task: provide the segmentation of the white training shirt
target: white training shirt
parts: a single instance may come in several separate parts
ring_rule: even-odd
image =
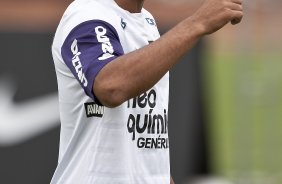
[[[168,117],[169,75],[168,73],[151,89],[137,97],[130,100],[115,108],[108,108],[101,105],[92,90],[94,80],[98,72],[107,64],[122,55],[140,48],[159,38],[159,33],[154,19],[151,14],[144,9],[139,13],[131,13],[119,7],[114,0],[75,0],[66,10],[57,29],[52,48],[52,52],[54,60],[58,83],[61,125],[59,162],[51,182],[53,184],[169,184],[170,180],[169,147],[167,127]]]

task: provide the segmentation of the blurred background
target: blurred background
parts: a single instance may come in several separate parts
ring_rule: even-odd
[[[170,108],[169,114],[171,161],[171,172],[177,184],[282,184],[282,45],[282,15],[281,10],[282,0],[264,0],[244,1],[245,16],[241,24],[236,26],[228,25],[216,33],[202,39],[171,71]],[[60,1],[52,0],[0,0],[0,180],[0,184],[49,184],[57,163],[59,140],[59,118],[57,100],[57,89],[56,78],[51,53],[51,44],[56,27],[65,9],[71,0]],[[163,34],[180,21],[194,12],[201,4],[203,0],[152,0],[146,2],[145,6],[156,18],[160,30]]]

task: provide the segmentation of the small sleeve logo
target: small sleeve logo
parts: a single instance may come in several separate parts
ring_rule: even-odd
[[[148,24],[152,25],[152,26],[156,25],[156,23],[154,19],[150,18],[145,18]]]
[[[126,28],[127,24],[124,20],[125,19],[121,18],[121,26],[124,30]]]
[[[96,104],[95,102],[89,102],[91,103],[86,103],[84,104],[86,113],[86,115],[88,118],[91,117],[103,117],[104,111],[104,106]]]

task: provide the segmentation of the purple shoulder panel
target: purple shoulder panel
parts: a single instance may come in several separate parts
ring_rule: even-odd
[[[93,83],[99,71],[107,64],[119,56],[124,54],[123,48],[122,48],[118,34],[114,27],[108,23],[104,21],[98,20],[91,20],[82,23],[75,27],[70,33],[67,37],[61,49],[61,54],[64,61],[80,84],[84,90],[86,94],[90,97],[95,101],[99,103],[93,91]]]

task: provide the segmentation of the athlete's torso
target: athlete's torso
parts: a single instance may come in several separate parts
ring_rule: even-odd
[[[113,50],[120,50],[116,43],[112,41],[111,35],[107,36],[106,32],[114,29],[113,33],[117,33],[124,54],[131,52],[142,47],[159,38],[159,34],[153,17],[144,9],[138,14],[132,14],[122,9],[112,0],[76,0],[67,9],[56,32],[52,49],[58,82],[61,123],[61,132],[59,162],[51,183],[112,184],[169,184],[170,173],[169,166],[169,155],[168,134],[167,130],[169,77],[168,73],[151,89],[138,97],[132,99],[115,108],[107,108],[99,105],[90,97],[85,87],[92,82],[87,78],[88,70],[84,71],[85,59],[88,59],[83,54],[85,43],[81,47],[80,43],[89,41],[86,36],[76,39],[77,31],[73,30],[80,24],[82,28],[76,30],[83,30],[92,25],[97,41],[97,46],[102,48],[102,52],[98,60],[111,59]],[[70,57],[69,66],[65,61]]]

